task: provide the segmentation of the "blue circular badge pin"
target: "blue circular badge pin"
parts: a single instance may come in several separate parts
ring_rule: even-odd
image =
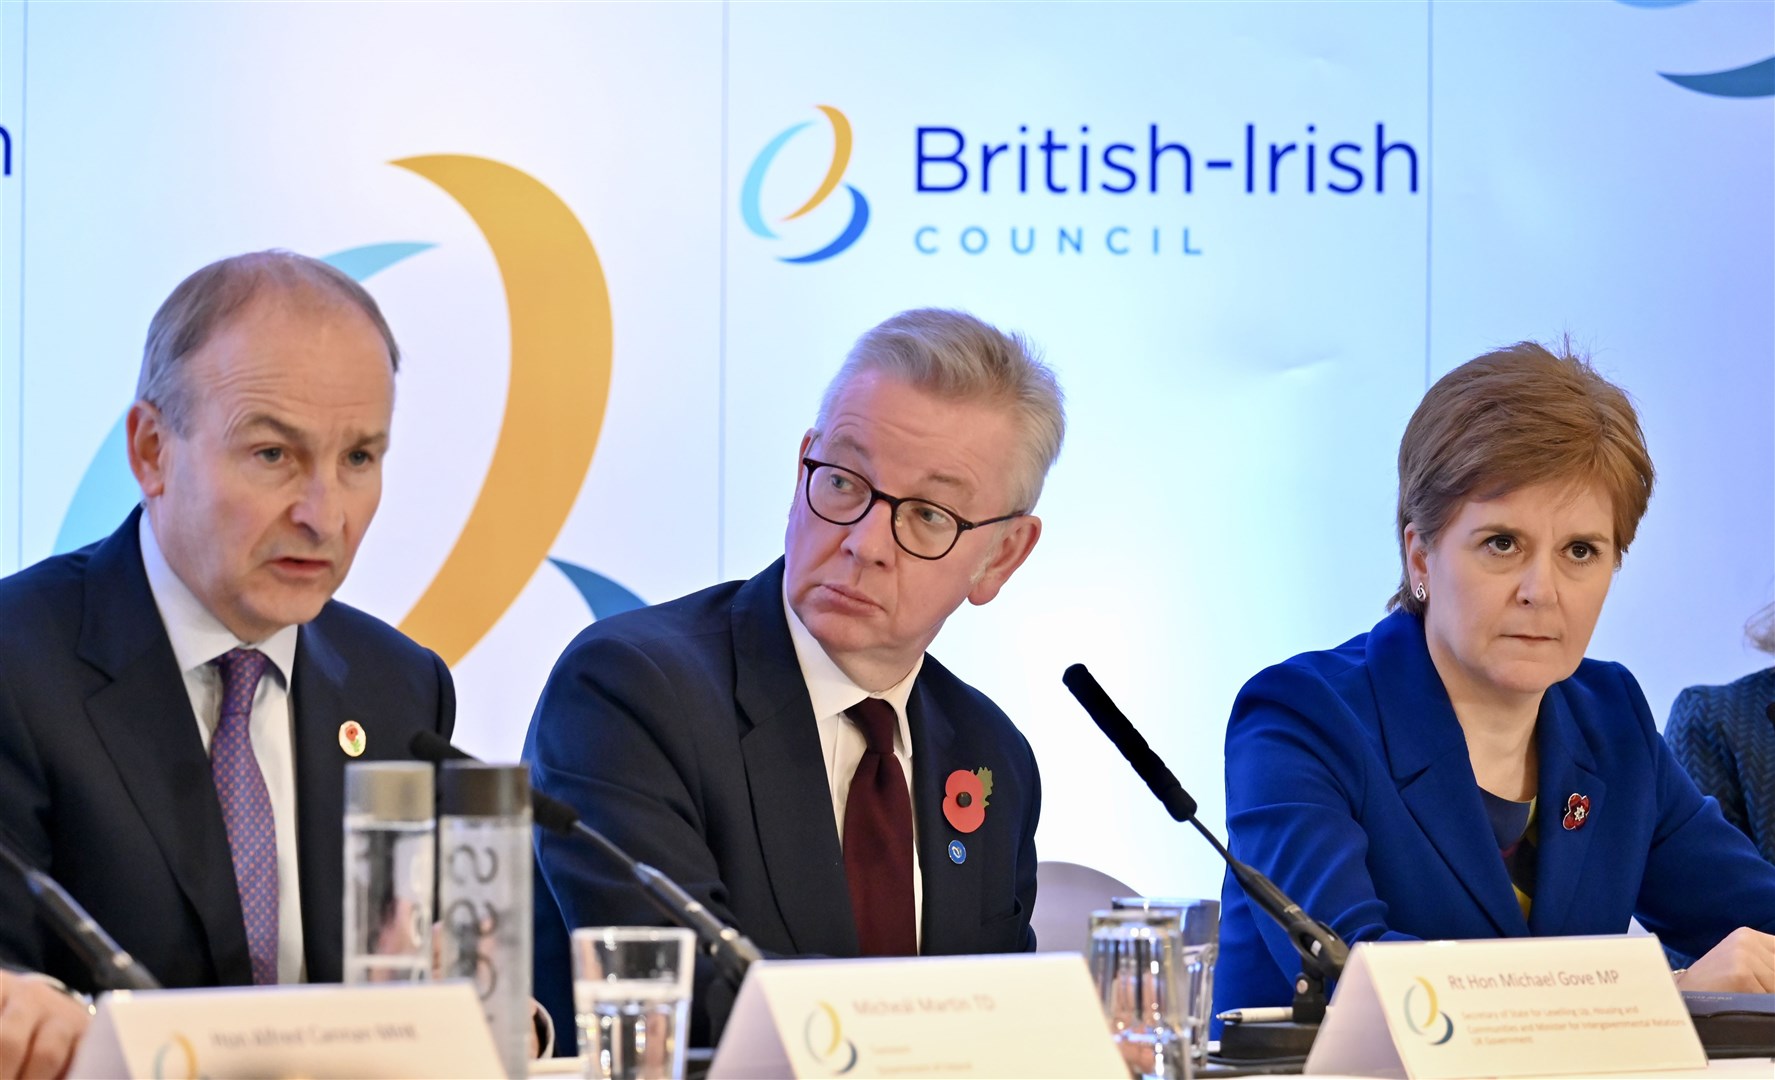
[[[952,862],[958,865],[964,863],[967,857],[967,852],[964,844],[957,838],[949,843],[947,851]]]

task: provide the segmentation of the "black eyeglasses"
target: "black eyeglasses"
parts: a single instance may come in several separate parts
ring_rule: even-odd
[[[802,464],[807,469],[806,500],[814,514],[827,522],[847,527],[864,519],[878,502],[885,502],[891,509],[891,527],[894,540],[903,550],[917,558],[935,561],[949,554],[965,531],[1010,520],[1026,513],[1020,511],[978,522],[968,521],[943,505],[917,498],[899,498],[880,491],[861,475],[839,466],[804,457]]]

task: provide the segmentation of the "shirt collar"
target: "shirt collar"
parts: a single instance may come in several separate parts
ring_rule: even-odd
[[[277,670],[287,688],[290,684],[298,633],[298,626],[286,626],[259,643],[242,642],[207,609],[170,566],[159,546],[148,514],[144,512],[139,521],[139,536],[144,568],[157,607],[182,674],[201,668],[234,648],[253,648],[263,653]]]
[[[789,603],[785,578],[783,604],[792,642],[816,720],[827,716],[840,715],[865,698],[873,696],[886,701],[894,707],[898,720],[898,744],[910,755],[912,747],[907,716],[907,705],[913,685],[922,667],[924,657],[922,653],[906,676],[896,684],[878,693],[870,693],[856,684],[840,669],[801,621]]]

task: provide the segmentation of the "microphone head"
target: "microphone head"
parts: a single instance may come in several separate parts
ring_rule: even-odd
[[[579,820],[579,814],[568,804],[532,788],[530,794],[534,824],[560,835],[570,834]],[[421,730],[410,739],[409,750],[413,757],[438,765],[451,760],[479,761],[471,755],[458,748],[432,730]]]
[[[1176,779],[1084,665],[1075,663],[1064,671],[1062,681],[1101,730],[1117,748],[1175,820],[1182,822],[1192,819],[1197,811],[1197,804]]]
[[[1131,724],[1094,677],[1082,663],[1075,663],[1063,671],[1062,682],[1084,708],[1096,725],[1120,747],[1125,732],[1133,733]]]
[[[447,760],[474,760],[472,756],[452,745],[448,740],[431,730],[420,730],[412,738],[409,745],[409,751],[414,758],[440,765]]]

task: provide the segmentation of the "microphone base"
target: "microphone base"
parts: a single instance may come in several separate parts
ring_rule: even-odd
[[[1251,1061],[1281,1058],[1306,1058],[1319,1031],[1319,1025],[1288,1021],[1275,1023],[1228,1023],[1223,1025],[1217,1057],[1226,1061]]]

